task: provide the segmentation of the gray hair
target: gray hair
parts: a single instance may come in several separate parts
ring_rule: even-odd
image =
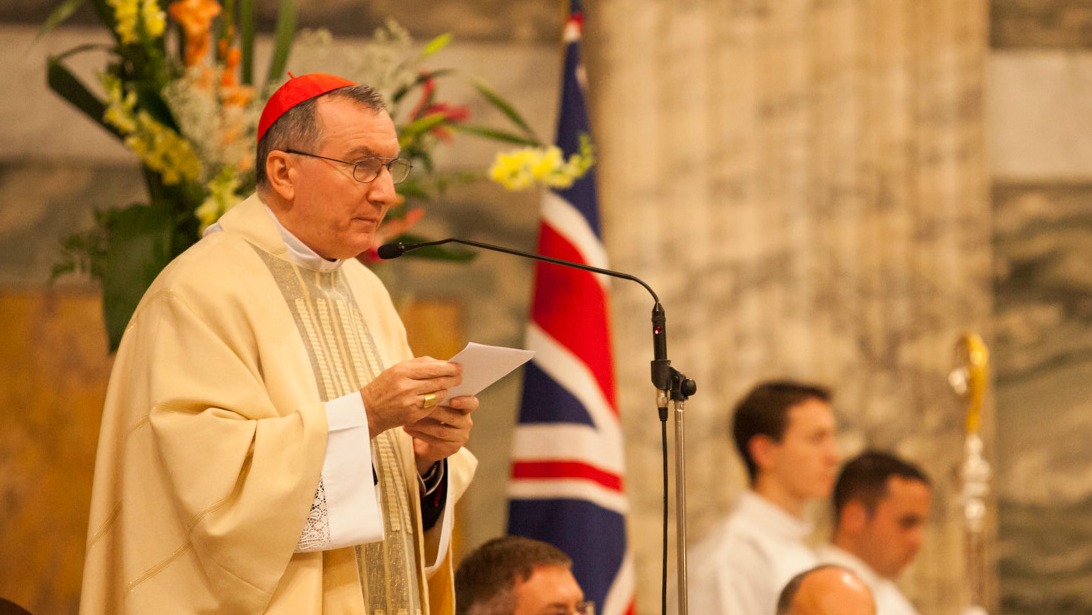
[[[268,178],[266,174],[265,163],[271,151],[290,149],[310,149],[315,147],[323,136],[321,122],[315,111],[316,102],[325,97],[350,99],[373,111],[386,111],[382,96],[378,91],[365,84],[358,84],[337,89],[299,103],[287,111],[271,125],[257,144],[255,171],[258,190],[268,187]]]

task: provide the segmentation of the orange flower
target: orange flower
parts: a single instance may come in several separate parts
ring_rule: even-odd
[[[186,66],[193,66],[202,61],[207,54],[211,43],[211,23],[220,13],[222,9],[219,3],[214,0],[177,0],[168,7],[169,14],[182,28],[184,34],[186,51],[184,61]]]

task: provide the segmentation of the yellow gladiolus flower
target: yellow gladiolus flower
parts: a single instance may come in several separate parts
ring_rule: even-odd
[[[152,37],[158,37],[162,36],[166,28],[166,17],[157,0],[143,0],[141,12],[145,32]]]
[[[580,139],[580,151],[571,155],[566,161],[563,157],[563,152],[556,146],[525,148],[497,154],[488,174],[493,181],[500,184],[509,190],[518,191],[539,183],[554,189],[566,189],[583,176],[594,165],[594,153],[590,138],[584,133]]]
[[[194,212],[200,223],[199,233],[202,233],[225,213],[241,200],[237,193],[240,187],[239,179],[230,168],[225,167],[220,174],[207,184],[209,195]]]
[[[120,80],[110,75],[102,75],[102,81],[107,93],[108,104],[103,119],[121,133],[127,146],[136,153],[148,168],[161,174],[164,183],[168,185],[195,180],[200,176],[201,164],[190,143],[175,131],[157,121],[143,109],[134,113],[137,101],[134,92],[123,93]]]

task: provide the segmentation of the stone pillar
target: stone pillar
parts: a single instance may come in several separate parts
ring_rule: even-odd
[[[643,278],[657,290],[668,314],[669,356],[700,387],[688,406],[689,526],[691,543],[721,517],[744,486],[743,472],[728,438],[729,409],[756,380],[784,375],[834,386],[843,452],[850,456],[866,446],[890,449],[923,465],[936,481],[934,515],[928,542],[902,584],[924,613],[956,613],[962,578],[961,522],[956,471],[962,458],[962,409],[947,388],[954,343],[963,330],[985,332],[990,308],[990,220],[983,132],[983,76],[985,68],[987,7],[983,0],[651,1],[636,9],[628,2],[604,0],[589,7],[587,49],[598,141],[606,239],[615,266]],[[627,436],[633,536],[658,537],[660,489],[659,431],[645,362],[630,359],[617,365]],[[652,302],[643,289],[614,285],[617,356],[652,358],[647,319]],[[638,579],[659,579],[659,543],[655,537],[637,544]],[[658,584],[643,582],[638,602],[645,608],[658,603]]]

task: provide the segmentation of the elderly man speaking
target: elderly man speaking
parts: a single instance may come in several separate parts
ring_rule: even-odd
[[[204,238],[168,265],[148,290],[130,321],[117,355],[104,411],[96,465],[81,608],[82,613],[448,613],[454,605],[450,540],[454,504],[471,480],[476,462],[465,448],[478,400],[472,397],[447,398],[447,389],[462,382],[459,365],[412,355],[401,322],[380,280],[353,258],[368,249],[410,166],[400,155],[395,126],[375,90],[331,75],[313,74],[292,78],[272,95],[262,114],[257,134],[257,193],[226,213]]]

